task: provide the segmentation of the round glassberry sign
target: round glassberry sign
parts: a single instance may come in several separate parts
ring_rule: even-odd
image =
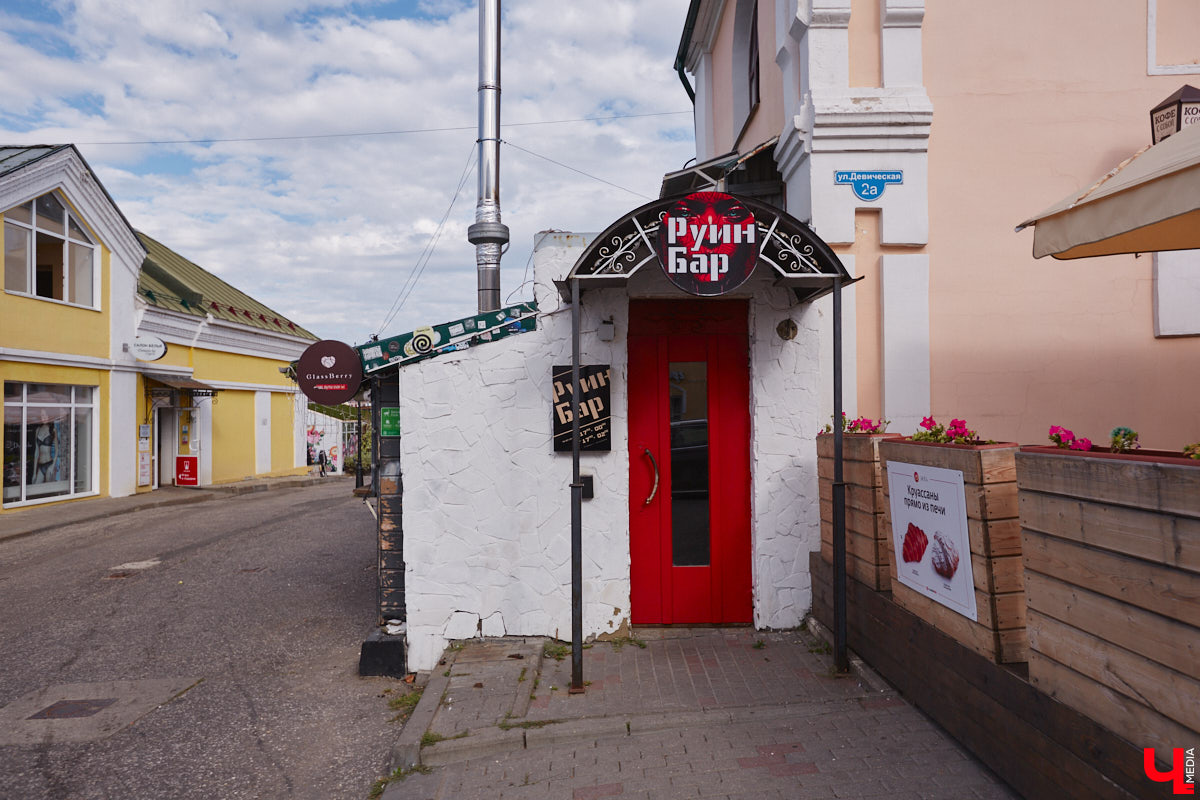
[[[759,255],[758,232],[753,215],[737,198],[721,192],[696,192],[680,199],[670,206],[662,218],[656,244],[658,258],[668,279],[680,289],[697,296],[713,296],[726,294],[744,283],[752,274]]]
[[[330,405],[337,405],[352,399],[360,387],[362,380],[362,365],[357,351],[349,345],[335,340],[323,340],[310,345],[301,356],[296,366],[296,379],[302,392],[313,402]]]

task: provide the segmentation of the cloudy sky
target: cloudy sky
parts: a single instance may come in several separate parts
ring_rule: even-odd
[[[44,0],[3,0],[0,9],[0,144],[76,143],[132,225],[325,338],[357,343],[476,313],[475,248],[465,240],[476,202],[477,6],[474,0]],[[625,212],[657,196],[661,176],[694,156],[690,101],[672,68],[688,0],[503,0],[501,208],[513,240],[502,261],[502,301],[515,302],[532,296],[522,285],[536,232],[543,230],[599,231]]]

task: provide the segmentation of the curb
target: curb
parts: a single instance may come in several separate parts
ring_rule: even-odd
[[[659,712],[642,715],[621,715],[558,721],[531,721],[527,728],[518,723],[507,729],[494,726],[472,730],[469,735],[459,739],[449,739],[420,748],[417,736],[418,759],[405,768],[419,763],[425,766],[445,766],[466,761],[500,756],[531,748],[578,743],[604,739],[633,737],[677,729],[719,725],[723,726],[838,713],[846,702],[858,702],[857,698],[781,705],[734,707],[705,711]]]
[[[400,735],[393,745],[389,757],[388,768],[390,772],[400,768],[408,770],[422,763],[422,741],[434,718],[449,684],[450,678],[446,673],[451,672],[457,652],[452,652],[444,664],[439,664],[437,668],[446,667],[442,671],[432,673],[412,714],[405,723]]]
[[[0,543],[6,542],[69,525],[80,524],[148,510],[174,506],[195,504],[233,495],[238,495],[309,486],[328,481],[327,478],[301,476],[295,480],[282,481],[276,484],[262,483],[243,485],[236,483],[205,487],[190,495],[140,501],[120,509],[89,508],[74,515],[76,509],[72,508],[72,518],[35,523],[36,527],[29,528],[7,534],[0,533]],[[93,498],[93,501],[115,500],[120,501],[126,498]],[[79,506],[92,501],[86,500],[77,501]]]
[[[864,684],[873,691],[880,692],[895,692],[894,688],[881,676],[869,666],[855,653],[848,651],[848,659],[851,672]],[[834,643],[834,634],[818,621],[815,617],[810,615],[805,619],[805,627],[832,647]]]
[[[0,534],[0,543],[18,539],[35,534],[57,529],[65,526],[84,523],[121,516],[140,511],[180,505],[190,505],[216,499],[217,495],[197,493],[195,497],[181,497],[151,501],[119,510],[97,510],[66,520],[59,520],[9,534]]]

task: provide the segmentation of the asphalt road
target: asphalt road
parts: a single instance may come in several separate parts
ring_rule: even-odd
[[[94,716],[71,721],[76,741],[56,722],[27,722],[25,711],[0,724],[0,797],[6,800],[295,798],[299,800],[363,799],[383,770],[389,747],[399,732],[381,692],[401,686],[396,680],[357,677],[358,648],[375,621],[375,521],[344,479],[314,486],[237,496],[204,504],[152,509],[0,543],[0,707],[17,708],[25,695],[50,688],[28,702],[31,709],[57,698],[112,705]],[[134,720],[111,720],[140,703],[144,714]],[[107,718],[114,733],[98,739],[94,727]],[[48,713],[91,713],[77,703]]]

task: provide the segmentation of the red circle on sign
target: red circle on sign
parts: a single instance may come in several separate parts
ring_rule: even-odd
[[[681,289],[693,295],[712,296],[726,294],[744,283],[753,272],[759,253],[758,232],[753,215],[736,197],[720,192],[697,192],[676,200],[662,217],[656,244],[657,255],[668,280]]]

